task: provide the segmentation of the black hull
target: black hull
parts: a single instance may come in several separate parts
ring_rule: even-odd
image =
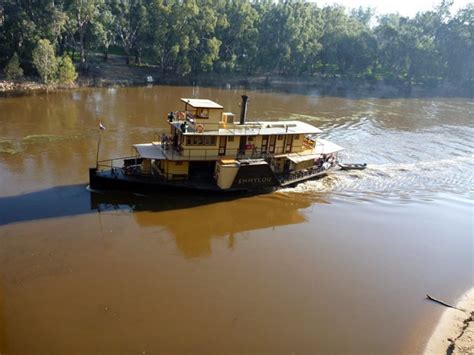
[[[234,183],[230,189],[220,189],[212,180],[212,176],[207,179],[172,181],[161,180],[153,176],[125,175],[120,169],[103,171],[98,172],[96,168],[89,168],[89,187],[94,190],[119,191],[126,191],[148,193],[164,192],[183,193],[207,193],[226,194],[237,193],[258,194],[271,192],[284,187],[291,187],[308,180],[320,178],[326,176],[329,171],[334,169],[334,167],[323,171],[318,171],[307,174],[296,174],[290,178],[278,177],[274,175],[271,179],[262,179],[259,174],[250,167],[246,171],[254,175],[241,174],[236,177],[237,182],[242,181],[241,185]]]
[[[112,173],[111,171],[97,172],[97,168],[89,168],[89,187],[94,190],[121,191],[128,191],[148,193],[167,192],[173,191],[174,193],[178,192],[188,193],[192,192],[197,193],[216,193],[220,194],[224,193],[264,193],[273,191],[276,188],[272,186],[266,186],[258,188],[239,188],[221,189],[216,185],[208,182],[192,181],[187,180],[183,181],[174,181],[170,182],[163,180],[141,177],[127,176],[120,173]]]

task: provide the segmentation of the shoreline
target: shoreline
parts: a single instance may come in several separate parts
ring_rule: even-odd
[[[460,88],[448,83],[441,84],[436,87],[427,87],[414,85],[410,88],[400,84],[388,83],[382,81],[351,80],[340,78],[329,78],[317,77],[309,78],[276,76],[257,76],[214,74],[200,75],[184,78],[172,76],[161,76],[151,68],[131,68],[115,66],[113,71],[109,72],[99,70],[87,76],[80,76],[76,83],[68,86],[58,85],[49,86],[39,82],[36,78],[32,77],[17,81],[0,78],[0,96],[17,96],[46,92],[85,88],[120,87],[127,87],[157,85],[176,86],[219,87],[227,89],[268,90],[281,92],[350,98],[418,98],[441,97],[474,97],[471,88]],[[123,68],[121,75],[115,73]]]
[[[465,292],[459,299],[455,307],[459,309],[448,308],[444,311],[429,340],[424,349],[424,355],[441,354],[463,354],[474,353],[474,287]]]

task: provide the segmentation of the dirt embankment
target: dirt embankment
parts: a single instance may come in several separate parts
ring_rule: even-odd
[[[474,354],[474,287],[462,296],[455,308],[447,308],[443,314],[438,324],[425,349],[425,355],[440,354],[445,354],[449,355],[454,354]]]

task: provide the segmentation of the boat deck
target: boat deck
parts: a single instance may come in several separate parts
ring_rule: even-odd
[[[198,178],[183,180],[167,180],[164,176],[156,174],[148,174],[137,172],[127,173],[122,169],[115,168],[110,170],[104,170],[97,172],[97,177],[110,180],[114,180],[134,184],[139,184],[145,186],[154,186],[171,187],[187,189],[207,190],[212,191],[219,191],[221,190],[213,180]]]
[[[288,174],[282,174],[277,176],[281,187],[285,187],[293,185],[300,182],[316,178],[321,177],[325,175],[330,171],[334,170],[336,166],[331,166],[333,167],[325,168],[322,167],[318,168],[315,167],[299,171],[292,172]]]

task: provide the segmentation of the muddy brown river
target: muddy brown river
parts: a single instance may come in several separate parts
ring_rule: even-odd
[[[354,99],[248,90],[250,119],[301,119],[325,130],[322,136],[346,148],[339,160],[369,163],[366,171],[336,172],[330,176],[270,194],[232,198],[165,194],[154,196],[92,192],[87,189],[88,168],[95,165],[99,118],[107,125],[102,137],[100,158],[129,155],[131,144],[151,141],[166,128],[165,114],[180,107],[179,98],[195,95],[216,101],[237,114],[242,90],[158,86],[154,87],[87,89],[19,97],[0,97],[0,354],[188,354],[265,354],[366,353],[388,354],[421,353],[444,308],[424,300],[427,293],[452,303],[473,284],[474,101],[460,98],[388,99]]]

